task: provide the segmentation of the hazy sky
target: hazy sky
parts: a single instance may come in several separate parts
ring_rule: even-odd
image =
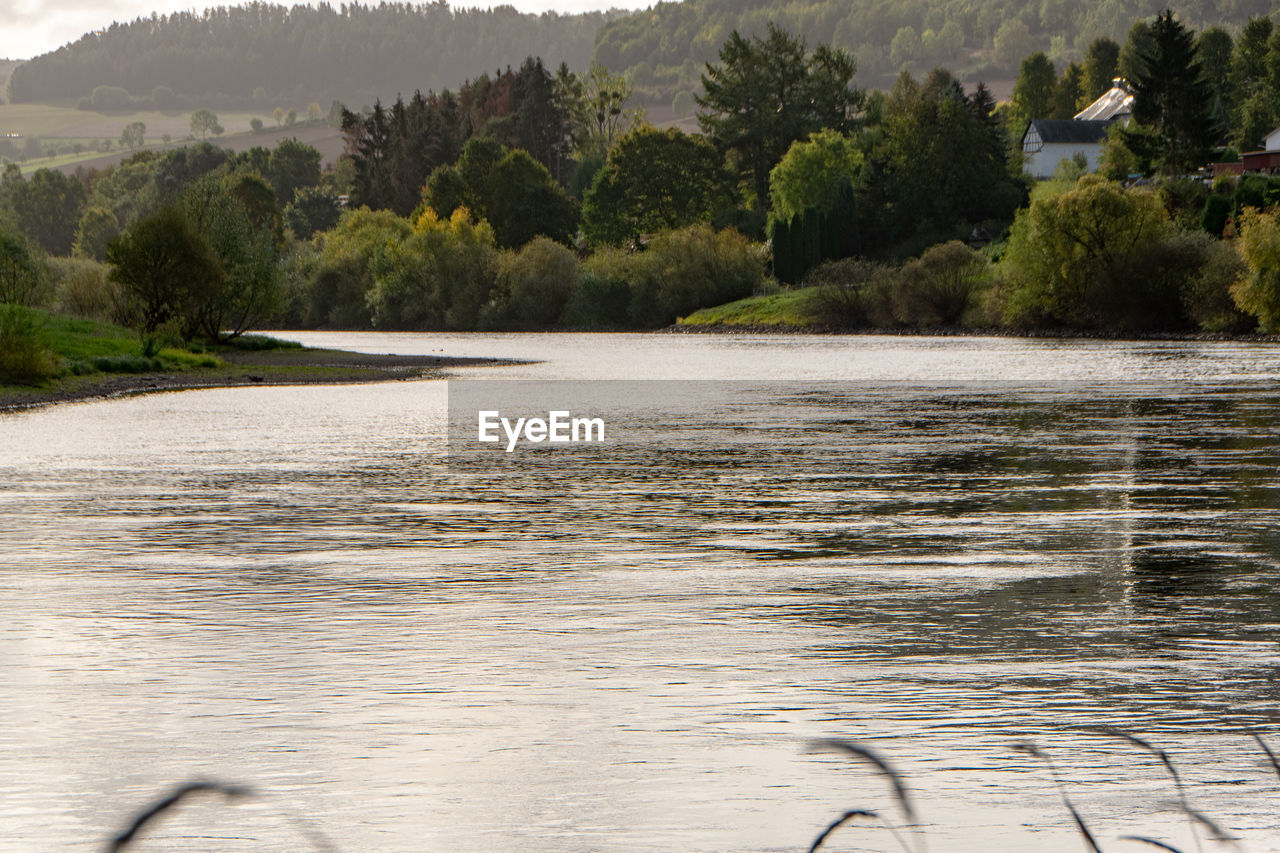
[[[165,13],[178,10],[221,5],[234,5],[241,0],[225,0],[221,2],[181,2],[177,0],[0,0],[0,58],[24,59],[47,52],[75,40],[88,31],[104,28],[114,21],[129,21],[154,11]],[[640,0],[512,0],[508,4],[528,13],[546,11],[577,12],[609,7],[640,8],[651,4]],[[450,4],[458,8],[500,5],[482,0]],[[291,6],[294,0],[275,0]],[[372,5],[378,0],[361,0]],[[339,0],[331,0],[332,5],[339,6]]]

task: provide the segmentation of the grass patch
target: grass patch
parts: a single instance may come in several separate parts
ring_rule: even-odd
[[[232,338],[224,343],[225,348],[253,352],[262,351],[297,350],[303,349],[302,343],[290,341],[259,334],[246,334]]]
[[[820,324],[820,312],[817,287],[805,287],[762,296],[755,296],[699,310],[679,320],[678,325],[688,326],[725,327],[809,327]]]

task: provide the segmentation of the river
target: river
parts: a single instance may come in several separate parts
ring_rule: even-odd
[[[525,359],[531,363],[456,369],[450,381],[206,390],[70,404],[0,416],[0,596],[0,851],[94,850],[170,786],[199,777],[253,787],[251,799],[195,798],[150,828],[132,849],[259,851],[801,851],[845,809],[873,810],[898,827],[906,821],[886,781],[863,760],[813,747],[815,739],[843,738],[873,749],[901,772],[920,820],[903,838],[934,851],[1077,851],[1085,848],[1062,798],[1064,792],[1105,849],[1141,849],[1122,835],[1152,836],[1187,851],[1216,846],[1176,808],[1176,791],[1159,759],[1099,726],[1115,726],[1169,751],[1192,805],[1255,851],[1280,851],[1280,779],[1248,731],[1280,750],[1280,347],[1238,343],[1045,341],[977,338],[279,333],[308,343],[368,351]],[[446,446],[450,390],[498,379],[606,387],[632,429],[628,443],[571,453],[493,454],[467,461]],[[824,850],[901,850],[876,818],[842,826]],[[1061,788],[1040,759],[1012,747],[1031,741],[1054,762]]]

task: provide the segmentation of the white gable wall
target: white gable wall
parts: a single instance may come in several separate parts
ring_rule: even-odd
[[[1264,150],[1269,151],[1280,151],[1280,128],[1277,128],[1264,138],[1263,143]]]
[[[1059,162],[1065,158],[1070,159],[1078,152],[1084,154],[1088,162],[1087,171],[1092,172],[1098,169],[1103,151],[1103,143],[1089,143],[1076,142],[1072,143],[1045,143],[1037,153],[1028,156],[1024,170],[1035,178],[1041,179],[1051,177]]]

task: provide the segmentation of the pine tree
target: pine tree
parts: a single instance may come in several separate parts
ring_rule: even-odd
[[[1213,118],[1213,92],[1204,77],[1193,34],[1174,18],[1172,12],[1166,11],[1158,16],[1150,28],[1151,40],[1140,56],[1141,70],[1134,81],[1135,99],[1133,117],[1137,123],[1153,131],[1154,149],[1149,142],[1147,152],[1160,169],[1169,174],[1182,174],[1197,169],[1207,161],[1219,130]],[[1139,142],[1142,134],[1132,134],[1132,141]]]

